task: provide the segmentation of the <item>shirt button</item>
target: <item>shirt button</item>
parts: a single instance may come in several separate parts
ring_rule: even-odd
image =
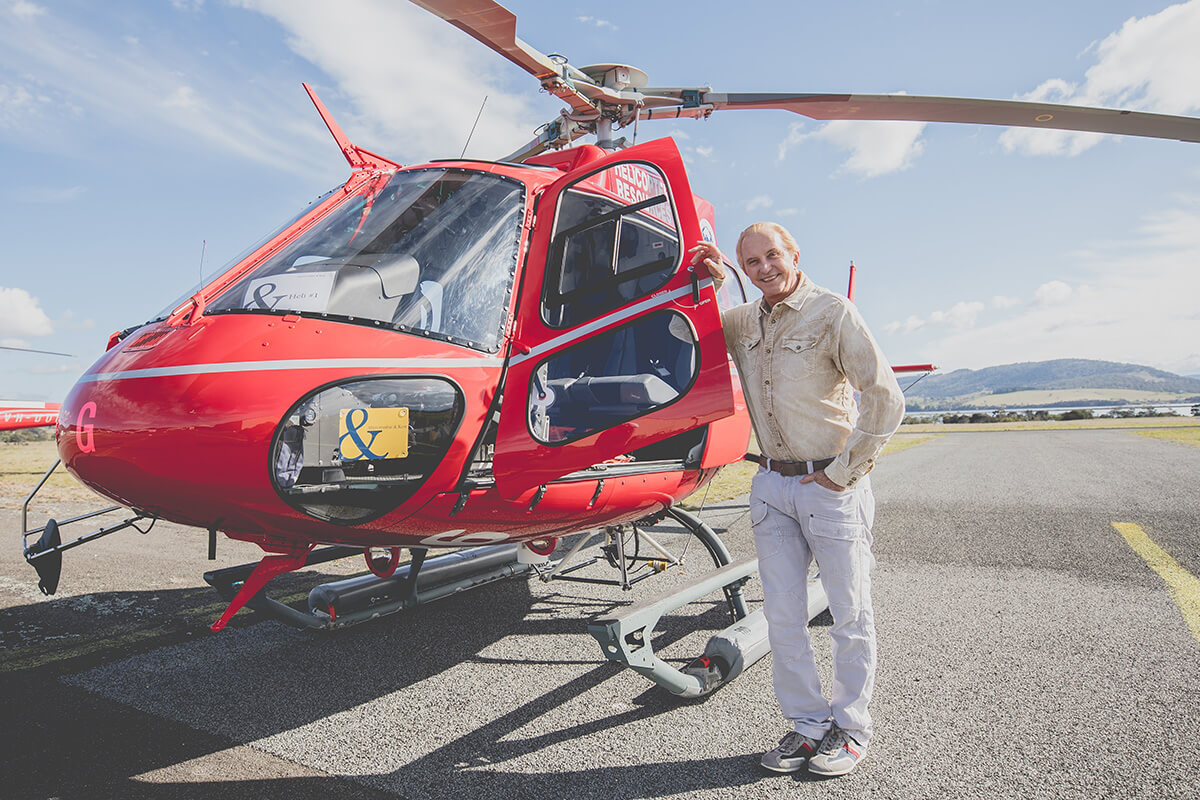
[[[769,379],[764,381],[764,385],[770,385],[770,381]]]
[[[772,353],[771,352],[771,349],[769,348],[767,348],[765,352],[768,354]]]

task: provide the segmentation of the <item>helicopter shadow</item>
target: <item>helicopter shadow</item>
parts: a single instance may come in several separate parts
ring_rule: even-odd
[[[676,708],[679,703],[664,692],[651,689],[616,711],[560,726],[558,720],[572,718],[566,707],[624,671],[620,666],[602,661],[598,648],[586,632],[586,621],[630,602],[556,592],[536,597],[527,581],[497,584],[344,631],[319,634],[293,630],[250,614],[218,636],[196,631],[195,621],[211,607],[192,608],[192,630],[167,629],[122,660],[114,660],[61,679],[67,691],[83,689],[142,712],[197,729],[218,739],[275,751],[270,742],[345,728],[347,716],[384,702],[401,708],[392,735],[412,735],[404,720],[406,705],[424,719],[417,706],[438,701],[418,687],[432,680],[451,696],[461,693],[453,684],[490,672],[502,674],[510,667],[526,673],[520,684],[540,686],[541,691],[523,691],[518,704],[492,703],[490,708],[501,713],[410,759],[396,754],[396,773],[379,772],[364,782],[394,792],[398,772],[404,772],[399,787],[418,776],[467,789],[480,773],[480,767],[530,756],[584,738],[638,724]],[[654,641],[656,648],[666,648],[700,628],[723,628],[723,611],[715,606],[697,614],[664,617]],[[512,780],[565,787],[563,780],[588,779],[587,773],[512,775]],[[89,596],[89,605],[127,607],[138,601],[137,593]],[[525,642],[518,658],[492,651],[510,636]],[[545,717],[557,720],[551,730],[520,737],[521,729]],[[126,766],[133,775],[170,764],[134,760]],[[43,613],[58,602],[62,612],[77,613],[75,599],[40,604]],[[154,592],[159,603],[182,602],[182,593]],[[288,780],[283,782],[298,792],[321,782]],[[130,796],[155,796],[157,792],[141,784]],[[503,774],[487,766],[482,771],[504,782]],[[378,726],[387,731],[391,723],[381,719]],[[498,785],[490,782],[488,796]]]

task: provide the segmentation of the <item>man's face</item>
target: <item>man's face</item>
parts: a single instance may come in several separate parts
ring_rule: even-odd
[[[790,295],[798,285],[800,276],[798,268],[799,253],[789,251],[781,241],[778,234],[773,232],[769,235],[757,232],[752,232],[743,237],[740,252],[741,265],[753,284],[762,291],[768,303],[772,304]]]

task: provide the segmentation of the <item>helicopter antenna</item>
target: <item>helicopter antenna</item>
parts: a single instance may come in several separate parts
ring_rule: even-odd
[[[198,290],[203,288],[204,284],[204,265],[206,253],[206,239],[202,239],[202,249],[199,267],[200,278],[198,286]]]
[[[465,143],[461,154],[460,155],[460,159],[464,157],[467,148],[476,128],[487,100],[489,96],[485,95],[479,111]]]

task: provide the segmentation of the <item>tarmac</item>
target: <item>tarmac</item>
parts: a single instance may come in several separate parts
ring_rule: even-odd
[[[681,701],[604,658],[586,629],[588,620],[690,577],[668,573],[623,593],[619,588],[520,580],[496,584],[331,635],[298,631],[245,610],[219,635],[207,630],[224,605],[200,577],[205,570],[256,560],[258,549],[222,539],[216,563],[208,561],[206,532],[161,524],[145,536],[128,530],[65,554],[60,594],[44,599],[19,551],[19,511],[0,511],[9,544],[0,550],[0,795],[7,798],[522,798],[589,800],[672,798],[1188,798],[1200,793],[1200,507],[1200,449],[1114,430],[952,433],[884,458],[872,474],[876,497],[874,602],[879,639],[874,741],[857,771],[838,779],[766,773],[757,760],[786,730],[772,692],[769,657],[703,701]],[[707,636],[727,623],[718,597],[664,618],[655,651],[677,665],[699,654]],[[701,511],[738,558],[754,554],[745,499]],[[280,593],[299,598],[314,584],[358,567],[328,565],[285,580]],[[829,685],[828,614],[814,620],[814,648]],[[78,509],[51,507],[38,514],[62,517]],[[689,556],[690,576],[710,567]],[[755,580],[747,588],[756,607],[762,592]]]

